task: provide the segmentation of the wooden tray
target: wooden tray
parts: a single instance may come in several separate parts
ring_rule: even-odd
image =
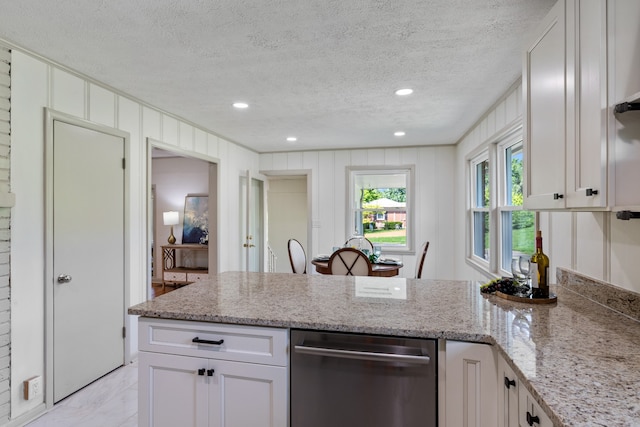
[[[548,298],[539,298],[523,297],[512,295],[506,294],[496,291],[494,294],[501,298],[512,301],[533,304],[549,304],[557,302],[557,296],[551,292]]]

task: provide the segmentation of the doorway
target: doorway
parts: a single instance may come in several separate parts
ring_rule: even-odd
[[[292,272],[288,256],[287,241],[292,238],[298,240],[302,245],[309,258],[308,219],[307,175],[296,176],[269,176],[267,197],[268,203],[268,226],[269,246],[277,258],[275,272]]]
[[[148,247],[149,259],[153,258],[153,274],[148,274],[147,299],[152,299],[159,289],[166,290],[162,284],[163,274],[163,245],[167,245],[172,226],[176,244],[182,244],[182,237],[185,202],[185,197],[190,194],[208,195],[208,250],[194,252],[190,261],[207,268],[208,274],[215,274],[218,270],[217,222],[218,166],[214,159],[189,153],[165,143],[148,139],[148,188],[149,194],[148,205]],[[179,222],[173,226],[165,225],[163,219],[163,212],[178,211]],[[176,288],[167,285],[167,288],[172,290]],[[150,265],[147,271],[151,272]]]
[[[46,403],[50,406],[127,362],[125,336],[125,309],[128,303],[126,228],[126,206],[125,189],[128,184],[125,163],[128,134],[47,110],[46,185],[47,190],[46,259],[47,350]]]
[[[241,270],[251,272],[264,272],[264,182],[251,176],[248,170],[245,175],[241,175],[239,183],[240,205],[240,233],[242,245],[240,252]]]

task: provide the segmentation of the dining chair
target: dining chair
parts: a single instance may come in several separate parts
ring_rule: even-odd
[[[372,265],[368,258],[364,253],[357,249],[351,248],[341,248],[332,254],[329,260],[328,265],[332,275],[369,276],[372,272]]]
[[[369,253],[373,253],[373,243],[368,239],[363,237],[362,240],[362,245],[361,249],[368,249]],[[352,245],[356,245],[359,238],[355,237],[354,238],[350,238],[345,242],[344,247],[352,247]]]
[[[415,278],[420,279],[422,275],[422,271],[429,246],[429,241],[425,241],[422,245],[419,252],[418,253],[419,258],[417,259],[416,266]]]
[[[306,274],[306,268],[307,262],[305,250],[298,240],[294,239],[288,239],[288,250],[289,258],[293,273],[300,274]]]

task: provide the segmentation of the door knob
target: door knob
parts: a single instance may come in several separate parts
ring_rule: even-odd
[[[71,281],[72,279],[72,277],[70,275],[66,274],[60,274],[57,278],[57,282],[60,283],[67,283]]]

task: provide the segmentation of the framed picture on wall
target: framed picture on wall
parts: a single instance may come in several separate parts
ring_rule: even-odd
[[[208,195],[204,194],[188,194],[185,198],[182,244],[208,244]]]

